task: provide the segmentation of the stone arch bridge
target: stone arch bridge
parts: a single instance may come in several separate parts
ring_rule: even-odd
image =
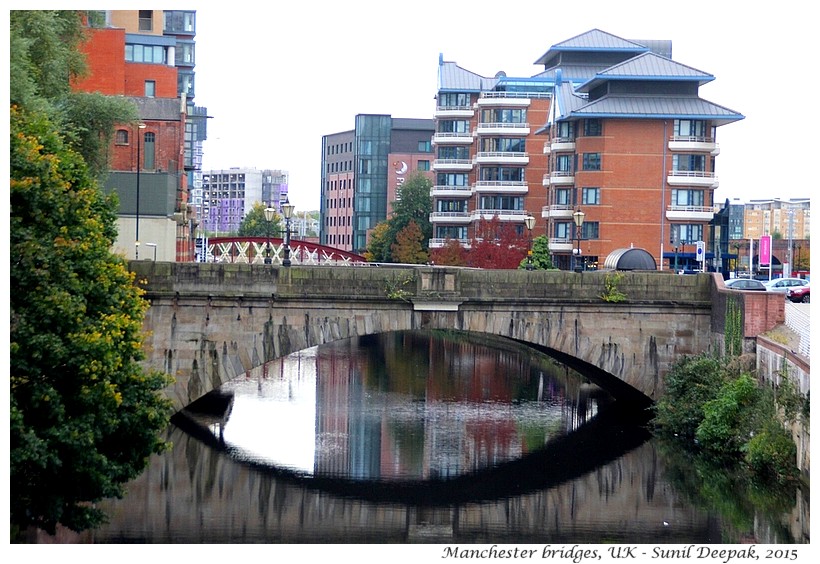
[[[746,341],[783,320],[783,296],[759,292],[740,292],[723,289],[719,276],[707,274],[680,276],[664,272],[592,272],[489,270],[426,266],[412,267],[361,266],[339,267],[305,266],[285,268],[274,265],[140,262],[129,263],[150,304],[145,320],[146,366],[172,374],[176,382],[166,391],[178,411],[217,387],[281,356],[335,340],[396,330],[439,329],[471,331],[507,337],[534,346],[571,365],[615,394],[650,402],[664,394],[664,376],[678,357],[722,348],[725,331],[729,300],[741,300],[741,324]],[[620,276],[615,289],[626,298],[619,302],[605,300],[607,283]]]

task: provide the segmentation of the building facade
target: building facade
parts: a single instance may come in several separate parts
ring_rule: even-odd
[[[671,60],[671,41],[631,41],[596,29],[554,45],[535,62],[545,70],[529,78],[510,78],[501,73],[492,78],[478,76],[440,58],[436,116],[436,150],[433,224],[435,235],[430,247],[443,245],[447,237],[466,241],[480,219],[496,214],[502,221],[514,222],[521,233],[526,215],[536,216],[534,235],[547,235],[553,262],[561,269],[600,269],[611,252],[639,246],[652,254],[659,268],[671,267],[673,258],[683,267],[694,267],[699,243],[705,250],[706,262],[728,254],[728,241],[719,253],[713,247],[710,225],[718,209],[713,198],[718,182],[715,163],[719,150],[715,135],[718,127],[744,118],[741,114],[699,98],[697,88],[715,77]]]
[[[381,114],[361,114],[356,116],[354,130],[325,135],[322,139],[320,226],[320,243],[339,249],[362,254],[366,249],[370,230],[389,216],[397,188],[411,172],[420,171],[426,173],[431,169],[431,139],[434,131],[432,119],[395,118]]]
[[[200,228],[205,234],[215,236],[236,233],[244,217],[258,204],[276,209],[281,215],[282,210],[281,205],[288,199],[288,173],[281,170],[258,170],[254,168],[232,168],[225,170],[202,171],[201,184],[192,190],[192,202],[200,221]]]
[[[194,11],[112,10],[88,12],[86,40],[81,48],[87,59],[88,75],[72,83],[73,90],[129,97],[137,109],[140,123],[119,125],[110,152],[109,174],[103,188],[108,192],[116,192],[119,198],[118,233],[115,250],[128,258],[185,261],[194,260],[194,234],[198,221],[189,202],[189,188],[201,163],[201,144],[207,136],[206,119],[207,110],[194,105],[194,40],[196,31]]]

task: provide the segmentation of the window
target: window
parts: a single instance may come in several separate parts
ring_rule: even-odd
[[[150,170],[155,169],[155,134],[151,132],[146,132],[144,135],[143,158],[143,165],[145,169]]]
[[[437,184],[441,186],[468,186],[468,175],[461,173],[437,173]]]
[[[128,144],[129,135],[127,130],[120,129],[122,130],[117,130],[116,135],[115,144]]]
[[[599,239],[599,222],[590,222],[586,221],[582,224],[581,231],[581,238],[585,240],[588,239]]]
[[[574,139],[574,122],[558,122],[556,129],[556,137],[563,139]]]
[[[480,209],[491,210],[523,210],[523,198],[518,196],[486,195],[488,196],[482,196],[480,202]]]
[[[432,152],[431,143],[432,142],[428,140],[426,141],[419,141],[418,144],[418,152],[427,153],[428,153]]]
[[[526,151],[525,138],[511,138],[503,137],[501,138],[482,138],[480,142],[480,151],[485,152],[518,152],[525,153]]]
[[[702,120],[676,119],[674,122],[674,135],[677,137],[706,137],[707,133],[707,123]]]
[[[554,191],[555,205],[563,205],[567,206],[572,204],[571,195],[573,190],[566,188],[561,189],[557,189]]]
[[[467,239],[467,226],[443,226],[437,225],[435,235],[436,238],[444,239],[448,238],[455,239]]]
[[[359,164],[359,174],[371,174],[371,159],[360,159]]]
[[[526,109],[484,109],[481,114],[481,123],[526,123],[527,115]]]
[[[556,172],[572,172],[573,168],[573,155],[565,154],[556,156]]]
[[[594,187],[586,187],[582,189],[582,204],[591,205],[600,205],[600,188]]]
[[[440,120],[438,123],[438,132],[443,133],[469,133],[469,121],[463,120]]]
[[[673,171],[689,171],[704,172],[706,169],[706,155],[695,155],[675,154],[673,157]]]
[[[139,10],[138,15],[139,23],[138,21],[139,31],[153,31],[153,10]]]
[[[583,170],[588,171],[594,171],[601,170],[601,160],[600,153],[583,153]]]
[[[144,84],[144,93],[145,97],[156,97],[156,85],[155,81],[151,80],[146,80]]]
[[[696,190],[674,189],[672,192],[672,200],[671,205],[682,206],[704,206],[704,192],[701,190]]]
[[[441,93],[439,98],[438,105],[441,107],[470,107],[470,95],[467,93]]]
[[[438,158],[443,159],[457,159],[465,160],[469,159],[469,147],[463,146],[456,147],[440,146],[438,152]]]
[[[676,245],[680,243],[687,244],[694,244],[695,242],[703,240],[703,225],[672,224],[670,230],[670,244]]]
[[[162,46],[133,44],[127,44],[125,47],[125,60],[129,62],[150,63],[164,64],[166,61],[166,48]]]
[[[574,231],[573,230],[574,224],[567,222],[559,222],[555,224],[555,229],[554,234],[555,238],[562,239],[572,239]]]
[[[522,182],[524,179],[524,169],[520,167],[482,167],[480,171],[480,180],[486,182],[500,181],[509,182]]]
[[[428,160],[419,160],[418,163],[418,170],[421,171],[429,171],[431,170],[430,165],[430,161]]]
[[[438,212],[465,212],[467,208],[467,204],[466,200],[438,200],[436,208]]]
[[[600,119],[588,119],[584,121],[584,136],[598,136],[602,135],[602,123]]]

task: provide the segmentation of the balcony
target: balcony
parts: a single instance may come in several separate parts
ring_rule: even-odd
[[[528,107],[531,103],[531,95],[526,93],[516,92],[483,92],[475,105],[480,108],[483,107]]]
[[[709,153],[716,157],[720,152],[719,145],[711,138],[692,136],[676,136],[670,138],[668,147],[672,151],[680,151],[693,153]]]
[[[477,221],[482,219],[491,220],[497,216],[502,221],[516,221],[523,222],[528,213],[524,210],[492,209],[477,209],[472,212],[472,219]]]
[[[435,118],[456,118],[458,117],[467,118],[474,116],[474,109],[470,105],[466,106],[437,106],[435,110]]]
[[[550,252],[572,252],[573,248],[573,240],[569,238],[550,238],[548,244]]]
[[[542,182],[542,186],[573,185],[575,182],[574,171],[553,171],[552,173],[544,174]]]
[[[524,195],[528,193],[528,183],[525,181],[477,181],[474,186],[474,193],[490,193],[513,194],[520,194]]]
[[[467,198],[472,195],[473,191],[471,186],[458,186],[438,185],[434,185],[431,190],[431,195],[435,197],[460,197]]]
[[[467,224],[471,222],[471,216],[469,212],[451,211],[445,212],[442,211],[438,212],[434,212],[430,213],[429,218],[431,223],[463,224]]]
[[[436,171],[444,170],[461,171],[470,171],[473,167],[473,163],[471,159],[437,159],[433,161],[432,168]]]
[[[550,152],[574,152],[576,145],[574,138],[566,137],[563,138],[559,137],[551,140],[550,145]]]
[[[714,172],[692,171],[678,171],[674,170],[669,172],[667,179],[668,184],[674,186],[691,186],[716,188],[720,185]]]
[[[466,144],[472,144],[473,140],[473,135],[469,132],[436,132],[433,137],[432,141],[434,145],[443,145]]]
[[[431,238],[429,241],[429,248],[442,248],[446,246],[449,240],[450,241],[456,240],[463,247],[467,249],[471,248],[471,241],[468,239],[458,239],[436,238]]]
[[[666,219],[678,221],[709,221],[713,219],[716,211],[711,207],[701,206],[684,206],[672,205],[667,207],[666,215]]]
[[[572,219],[574,210],[572,205],[564,204],[555,204],[542,207],[542,218],[568,219]]]
[[[529,158],[527,153],[523,152],[478,152],[475,158],[475,162],[479,164],[500,164],[527,165],[529,162]]]
[[[525,136],[530,133],[530,128],[529,123],[478,123],[476,131],[478,135],[506,135]]]

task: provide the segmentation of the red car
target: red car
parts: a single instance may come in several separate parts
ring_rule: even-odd
[[[790,288],[787,293],[788,299],[793,302],[810,303],[810,284],[805,284],[807,285]]]

